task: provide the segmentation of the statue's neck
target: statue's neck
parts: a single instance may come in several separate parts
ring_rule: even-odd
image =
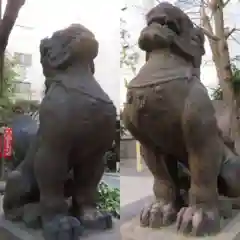
[[[84,63],[76,63],[70,66],[62,72],[65,74],[70,74],[74,75],[77,74],[81,74],[83,75],[88,74],[86,75],[91,74],[92,76],[92,72],[90,67],[90,63],[88,62]]]
[[[178,55],[173,52],[168,48],[162,48],[164,49],[159,49],[155,50],[150,53],[149,54],[149,60],[152,62],[154,62],[166,67],[171,68],[174,66],[190,66],[193,64],[191,63],[182,57]]]
[[[170,48],[158,48],[160,49],[155,49],[150,52],[150,55],[155,54],[172,53],[171,52]]]

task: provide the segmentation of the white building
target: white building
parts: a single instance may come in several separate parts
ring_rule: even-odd
[[[20,64],[17,70],[19,73],[17,80],[19,83],[16,87],[17,97],[22,98],[36,100],[41,100],[42,96],[43,88],[44,77],[42,73],[41,65],[39,63],[39,54],[36,48],[37,43],[38,44],[39,40],[36,36],[36,32],[35,28],[31,26],[23,25],[16,24],[11,33],[9,41],[7,48],[7,52],[17,59]],[[21,84],[22,81],[26,84]]]

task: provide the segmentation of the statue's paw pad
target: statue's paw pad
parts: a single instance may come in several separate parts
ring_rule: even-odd
[[[220,231],[220,218],[219,213],[217,209],[212,209],[206,208],[209,210],[204,210],[205,208],[202,208],[194,206],[191,206],[186,208],[182,208],[179,212],[177,218],[177,227],[178,231],[184,234],[194,236],[202,237],[211,235],[216,234]]]
[[[23,216],[23,222],[25,223],[26,227],[30,228],[37,229],[41,228],[41,218],[40,207],[39,203],[32,203],[24,205]]]
[[[142,227],[159,228],[170,225],[175,221],[177,216],[177,212],[172,203],[167,204],[160,201],[156,201],[143,209],[140,216],[140,223]]]
[[[85,214],[79,217],[79,219],[82,224],[85,228],[92,229],[100,230],[111,229],[113,225],[112,217],[111,214],[110,214],[106,212],[100,211],[96,209],[91,211],[85,212]]]
[[[76,218],[69,216],[56,216],[52,221],[43,223],[43,235],[45,240],[78,240],[79,238],[83,233],[83,228],[80,223]]]

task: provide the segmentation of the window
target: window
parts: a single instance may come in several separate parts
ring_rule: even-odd
[[[27,76],[27,67],[26,67],[22,65],[17,65],[15,68],[18,75],[16,76],[16,80],[21,81],[22,81],[26,80]]]
[[[31,90],[31,84],[28,82],[20,82],[16,81],[12,84],[14,84],[13,91],[13,92],[18,94],[19,93],[24,94],[28,94]]]
[[[30,67],[32,64],[32,56],[31,54],[27,54],[23,53],[15,52],[14,55],[15,58],[19,64],[26,67]]]

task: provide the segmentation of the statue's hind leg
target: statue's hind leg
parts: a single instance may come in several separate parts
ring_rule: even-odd
[[[154,153],[150,148],[143,146],[142,148],[145,161],[148,167],[152,173],[154,177],[154,184],[153,188],[155,197],[155,201],[151,205],[144,208],[141,214],[141,225],[145,227],[158,228],[163,226],[167,226],[173,223],[176,219],[178,210],[182,207],[183,202],[181,198],[179,193],[179,189],[177,185],[177,163],[173,157],[167,155],[159,154]]]
[[[98,229],[106,229],[112,227],[112,219],[111,214],[98,209],[96,205],[97,204],[98,184],[99,184],[104,172],[104,161],[103,156],[105,151],[100,151],[99,153],[93,154],[85,159],[79,159],[75,163],[73,168],[74,174],[74,188],[72,204],[72,214],[79,219],[83,226],[87,228]]]
[[[6,218],[10,220],[21,220],[23,216],[23,208],[26,204],[39,201],[39,191],[38,187],[34,173],[34,158],[37,151],[38,145],[38,140],[37,135],[33,140],[29,149],[25,157],[25,158],[17,168],[9,174],[6,183],[4,198],[3,203],[3,207]]]
[[[223,143],[218,130],[213,107],[207,93],[200,83],[196,82],[191,88],[187,101],[186,101],[182,119],[182,125],[188,157],[189,168],[191,176],[191,186],[189,192],[189,206],[180,210],[177,221],[178,230],[186,234],[190,234],[199,236],[203,236],[217,233],[220,229],[220,216],[218,204],[218,177],[222,160],[224,156],[224,152]]]
[[[72,240],[72,239],[77,240],[82,230],[80,223],[77,219],[68,215],[68,207],[64,197],[64,183],[67,178],[68,174],[68,146],[61,143],[59,142],[62,140],[56,139],[52,142],[50,138],[41,139],[39,147],[34,160],[34,168],[38,185],[39,185],[40,195],[40,201],[41,211],[43,226],[43,231],[45,240],[53,240],[57,239]]]

